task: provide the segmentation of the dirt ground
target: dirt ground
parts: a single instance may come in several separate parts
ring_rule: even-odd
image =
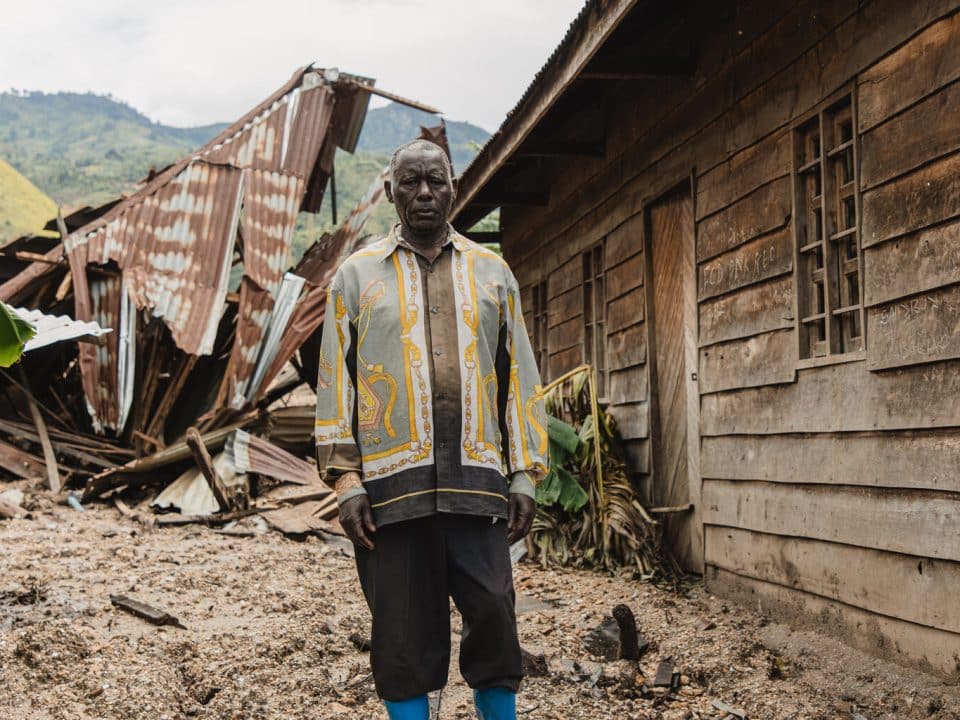
[[[335,538],[310,537],[298,543],[246,519],[229,535],[204,526],[149,528],[121,516],[112,506],[94,505],[81,513],[28,491],[33,518],[0,521],[0,719],[9,720],[329,719],[386,719],[369,675],[368,656],[356,641],[366,636],[369,617],[359,591],[349,544]],[[741,710],[752,720],[831,719],[960,718],[960,691],[926,675],[882,662],[814,634],[796,631],[709,595],[700,584],[681,591],[583,571],[545,571],[525,561],[516,567],[521,641],[526,648],[547,658],[547,675],[526,679],[518,700],[519,717],[551,719],[725,718],[713,701]],[[604,663],[585,649],[583,638],[620,601],[635,609],[639,630],[652,644],[636,669],[623,662]],[[180,619],[186,629],[153,626],[110,605],[110,594],[124,594],[163,608]],[[454,651],[449,685],[442,699],[440,718],[473,718],[469,692],[458,676]],[[637,684],[652,683],[660,657],[670,655],[682,675],[682,687],[673,695],[643,697]]]

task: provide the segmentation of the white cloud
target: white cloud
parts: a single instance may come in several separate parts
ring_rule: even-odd
[[[565,32],[584,0],[300,0],[167,0],[161,4],[116,0],[42,0],[35,2],[3,0],[0,24],[0,88],[109,92],[159,121],[179,126],[233,120],[282,84],[298,66],[315,61],[353,73],[375,77],[379,87],[440,107],[450,119],[465,119],[493,130],[499,125]]]

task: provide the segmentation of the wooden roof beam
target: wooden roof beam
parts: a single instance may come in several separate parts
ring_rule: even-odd
[[[580,140],[547,140],[529,139],[521,145],[514,157],[603,157],[605,152],[605,140],[584,141]]]
[[[696,59],[690,55],[682,56],[605,56],[597,57],[589,63],[579,77],[582,80],[633,80],[668,77],[687,77],[693,75],[696,68]]]
[[[542,207],[547,205],[549,198],[549,192],[529,191],[505,191],[493,189],[488,189],[474,200],[473,204],[478,206],[493,207],[516,206],[528,206]]]

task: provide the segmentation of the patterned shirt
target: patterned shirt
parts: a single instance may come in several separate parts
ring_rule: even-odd
[[[362,487],[340,493],[341,502],[359,493],[368,493],[376,524],[381,525],[440,512],[506,517],[510,491],[533,495],[535,486],[546,473],[547,426],[540,380],[522,316],[516,279],[501,257],[460,235],[451,227],[442,251],[432,262],[402,241],[399,224],[383,239],[351,255],[338,270],[329,290],[322,341],[317,396],[316,439],[325,478],[331,485],[344,472],[357,471],[363,479]]]

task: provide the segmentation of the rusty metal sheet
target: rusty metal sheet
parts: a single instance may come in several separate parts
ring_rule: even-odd
[[[78,353],[88,410],[95,430],[102,432],[104,428],[116,429],[120,412],[118,401],[118,374],[117,369],[119,333],[113,332],[108,335],[100,345],[81,344]],[[81,319],[95,322],[101,327],[115,329],[119,326],[122,284],[122,276],[99,273],[92,276],[89,281],[89,316]]]
[[[316,466],[274,445],[266,440],[239,429],[227,439],[223,453],[232,462],[238,473],[252,472],[278,480],[304,485],[320,485],[320,480]]]
[[[303,196],[305,182],[303,178],[274,171],[256,170],[245,170],[242,230],[244,275],[251,278],[256,284],[275,296],[279,290],[283,274],[290,265],[290,253],[300,202]]]
[[[216,407],[241,407],[245,401],[247,385],[257,361],[266,326],[274,305],[274,299],[272,295],[246,276],[241,279],[240,296],[233,347],[217,398]]]
[[[164,319],[177,346],[190,354],[209,354],[212,350],[226,292],[240,212],[243,172],[237,168],[194,161],[149,194],[138,195],[108,213],[103,224],[91,232],[79,231],[66,237],[65,248],[74,278],[77,320],[93,320],[87,306],[86,265],[116,262],[121,269],[138,307],[150,309],[154,315]]]

